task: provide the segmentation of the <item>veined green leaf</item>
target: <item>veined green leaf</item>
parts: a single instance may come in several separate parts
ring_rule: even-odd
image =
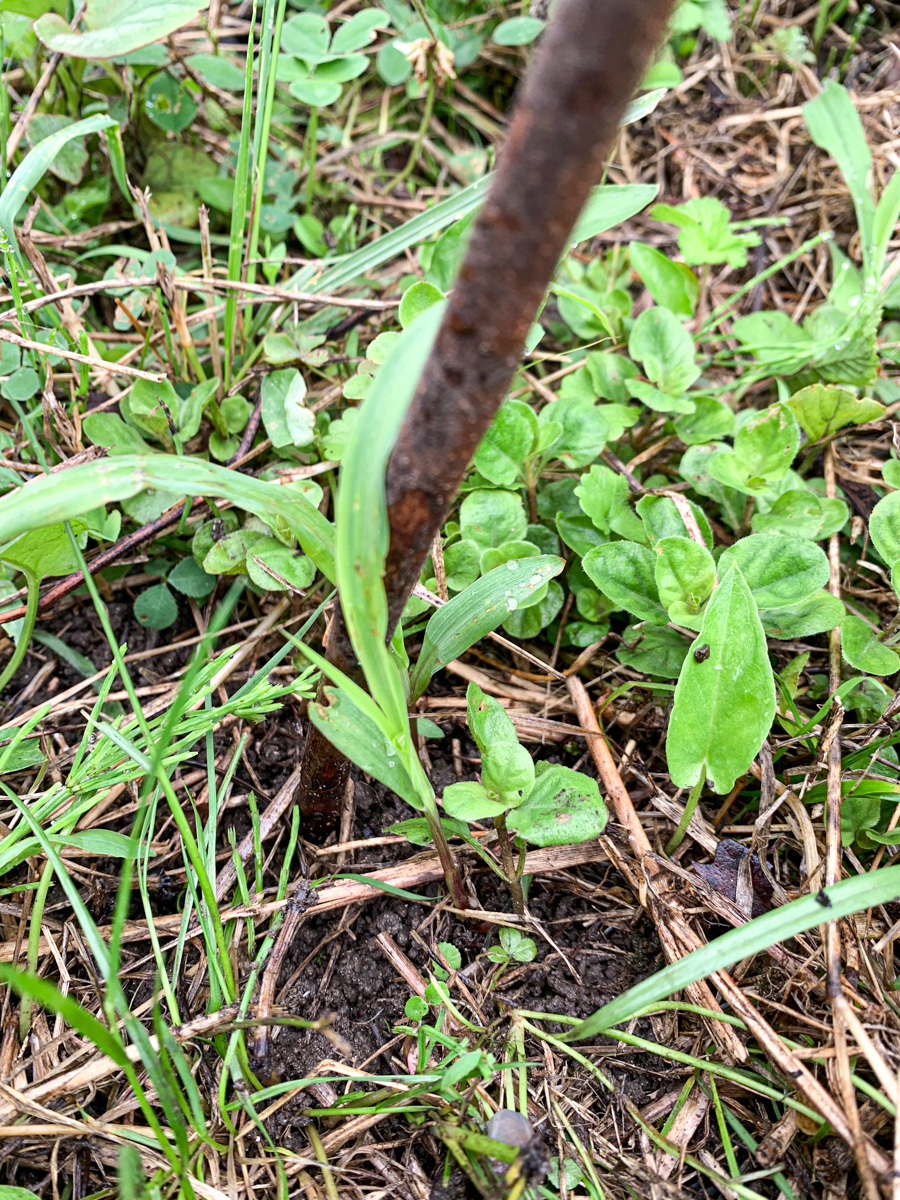
[[[857,425],[876,420],[884,414],[884,406],[875,400],[856,396],[847,389],[825,384],[814,384],[800,390],[790,397],[787,404],[810,439],[816,441],[849,425]]]
[[[656,625],[665,625],[668,621],[668,614],[660,602],[655,576],[656,556],[654,552],[634,542],[622,541],[609,543],[594,548],[585,555],[582,564],[585,572],[596,586],[615,604],[642,620],[647,620]]]
[[[314,505],[299,493],[193,457],[160,455],[124,456],[99,460],[40,477],[0,499],[0,543],[24,532],[52,525],[95,510],[100,505],[122,501],[149,487],[187,496],[209,496],[225,499],[269,522],[282,523],[296,536],[303,550],[330,581],[334,583],[333,527]]]
[[[875,215],[875,206],[868,184],[868,178],[872,168],[872,157],[861,121],[846,88],[833,80],[827,80],[816,97],[803,106],[803,115],[813,141],[834,158],[849,189],[856,213],[866,264],[871,270],[874,266],[872,250]]]
[[[754,598],[738,566],[730,568],[708,603],[697,640],[685,659],[676,688],[666,747],[667,760],[672,781],[678,788],[696,785],[704,771],[713,791],[726,793],[754,759],[771,726],[775,711],[775,688],[764,635]]]
[[[510,561],[491,570],[441,607],[428,621],[422,648],[410,681],[411,701],[417,699],[424,691],[433,674],[498,627],[514,609],[523,604],[536,592],[563,569],[564,559],[546,555]]]

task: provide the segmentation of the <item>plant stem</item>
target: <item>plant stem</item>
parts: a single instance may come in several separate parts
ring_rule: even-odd
[[[437,851],[450,894],[456,907],[466,910],[469,906],[457,863],[447,841],[442,825],[433,789],[415,750],[411,736],[407,738],[408,750],[404,755],[406,769],[421,799],[432,840]]]
[[[516,914],[521,916],[525,913],[523,892],[520,878],[516,869],[511,843],[507,827],[505,813],[493,819],[498,835],[501,857],[510,887]]]
[[[311,207],[314,194],[315,176],[315,169],[317,156],[318,108],[313,106],[307,129],[305,151],[305,155],[308,159],[307,176],[307,191],[306,198],[307,210]]]
[[[27,587],[27,603],[21,631],[12,656],[0,676],[0,692],[4,688],[15,673],[25,656],[29,645],[36,620],[39,598],[40,580],[29,570],[25,568],[20,568],[25,576]]]
[[[691,791],[676,830],[665,849],[665,854],[670,855],[676,850],[683,840],[692,817],[696,809],[706,778],[706,770],[704,766],[698,781]]]

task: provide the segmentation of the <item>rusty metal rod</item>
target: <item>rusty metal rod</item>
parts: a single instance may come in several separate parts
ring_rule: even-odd
[[[576,220],[593,185],[597,183],[625,108],[662,36],[673,0],[559,0],[517,101],[490,193],[473,227],[471,239],[435,343],[388,464],[386,490],[391,533],[385,576],[392,632],[415,585],[434,538],[446,518],[478,444],[494,418],[523,355],[525,339]],[[348,768],[318,731],[310,727],[298,798],[304,818],[313,825],[334,823]],[[331,631],[327,654],[332,662],[353,674],[354,656],[339,613]]]

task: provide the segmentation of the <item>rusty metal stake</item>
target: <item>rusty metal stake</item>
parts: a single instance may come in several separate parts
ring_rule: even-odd
[[[559,0],[516,102],[508,136],[488,198],[473,227],[470,243],[434,345],[389,462],[386,489],[391,535],[385,575],[389,609],[389,630],[393,630],[415,585],[434,538],[446,518],[475,451],[501,403],[523,355],[525,339],[576,220],[612,146],[622,114],[662,36],[673,0]],[[339,810],[348,765],[314,727],[309,728],[298,800],[308,830],[333,825]],[[335,615],[327,655],[346,672],[355,660],[340,614]]]

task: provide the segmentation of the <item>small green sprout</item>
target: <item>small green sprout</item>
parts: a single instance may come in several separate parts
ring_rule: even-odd
[[[462,782],[448,786],[443,793],[443,808],[449,816],[467,822],[492,819],[498,832],[501,854],[517,912],[524,912],[521,878],[522,854],[517,868],[514,863],[509,831],[517,834],[523,847],[525,842],[540,846],[581,843],[599,835],[605,827],[608,815],[595,780],[566,767],[547,763],[534,764],[529,752],[518,741],[514,725],[500,703],[483,692],[476,684],[470,684],[467,692],[468,726],[482,755],[482,782]]]

